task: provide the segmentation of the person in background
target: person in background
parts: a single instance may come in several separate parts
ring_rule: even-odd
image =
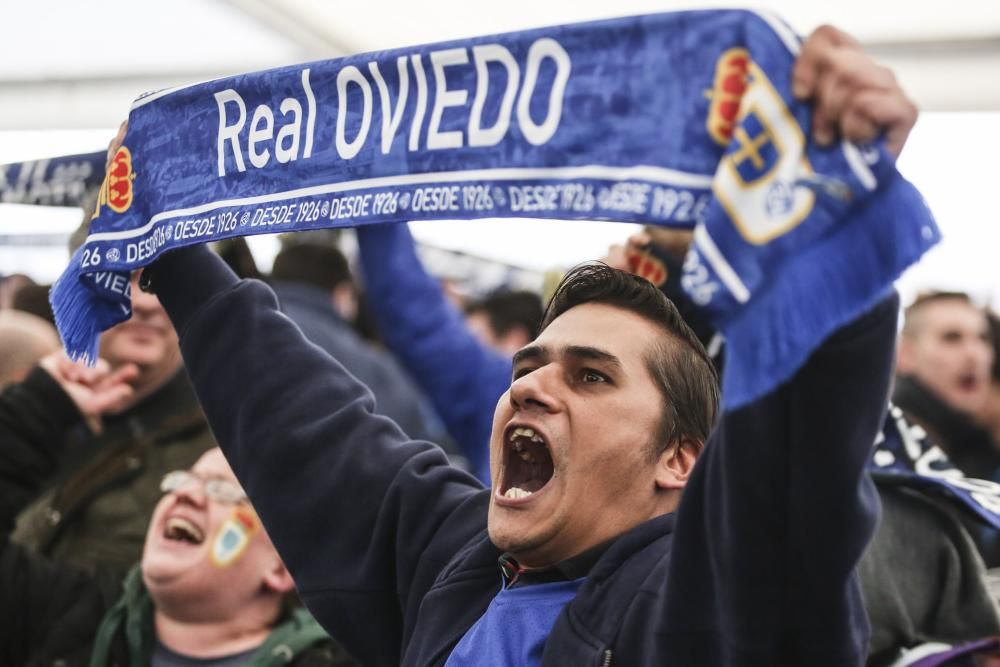
[[[3,276],[0,276],[0,310],[8,309],[12,307],[14,297],[20,289],[27,285],[34,285],[35,281],[25,274],[16,273]]]
[[[1000,317],[992,310],[986,310],[989,323],[994,353],[994,359],[991,371],[989,395],[978,414],[978,421],[991,435],[994,443],[1000,443]]]
[[[13,297],[11,304],[12,309],[32,314],[43,319],[55,327],[55,320],[49,298],[50,285],[28,284],[19,289]]]
[[[16,514],[56,470],[62,432],[72,424],[97,419],[135,392],[129,382],[138,371],[133,365],[112,371],[103,362],[95,369],[76,366],[60,355],[51,355],[22,383],[11,385],[0,396],[0,627],[0,665],[116,665],[138,667],[157,665],[349,667],[355,664],[305,610],[292,605],[294,584],[219,448],[208,450],[191,468],[168,472],[159,485],[163,492],[145,532],[141,561],[124,576],[120,569],[101,567],[92,573],[44,557],[9,541]]]
[[[543,306],[541,298],[537,293],[526,290],[508,290],[500,289],[483,298],[471,302],[465,308],[465,318],[467,326],[482,342],[503,354],[511,355],[535,338],[543,315]]]
[[[420,392],[389,354],[365,342],[350,324],[358,310],[354,285],[347,260],[338,248],[330,244],[308,243],[291,243],[279,252],[274,261],[270,278],[283,310],[302,330],[307,338],[343,362],[348,370],[369,387],[376,399],[377,410],[391,418],[414,439],[429,439],[437,435],[428,424],[426,407],[422,405]]]
[[[21,381],[42,357],[61,348],[61,344],[54,326],[37,316],[11,309],[2,309],[0,313],[0,389],[13,382]]]
[[[469,463],[470,470],[484,483],[490,483],[488,443],[492,427],[492,415],[497,399],[508,389],[512,370],[511,353],[491,347],[470,327],[463,312],[446,297],[439,282],[427,273],[417,255],[414,239],[405,223],[361,226],[356,230],[360,262],[369,306],[378,323],[386,345],[423,391]],[[493,335],[491,327],[486,326],[482,335]]]
[[[181,362],[177,334],[157,298],[138,289],[136,273],[130,285],[133,308],[133,318],[101,334],[100,354],[115,369],[136,368],[129,380],[132,390],[120,403],[91,418],[86,426],[76,423],[50,435],[61,440],[59,473],[53,477],[52,487],[26,508],[18,520],[15,541],[62,562],[91,570],[102,564],[123,569],[130,567],[140,556],[148,522],[159,497],[159,481],[167,471],[190,468],[202,453],[216,445]]]
[[[985,311],[974,305],[966,294],[955,292],[935,292],[919,296],[906,310],[897,353],[897,374],[893,400],[910,419],[924,428],[958,468],[970,477],[1000,481],[1000,450],[989,432],[975,421],[986,405],[990,394],[994,353],[990,327]]]

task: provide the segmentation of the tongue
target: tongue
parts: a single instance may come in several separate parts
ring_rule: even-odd
[[[507,497],[524,497],[538,491],[546,485],[553,475],[553,465],[552,460],[546,448],[540,444],[531,448],[531,461],[527,461],[518,454],[512,456],[505,474],[508,488],[503,494]],[[512,492],[518,495],[511,496]]]

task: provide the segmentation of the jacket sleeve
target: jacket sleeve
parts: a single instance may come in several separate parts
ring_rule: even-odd
[[[878,515],[878,498],[864,469],[885,411],[893,357],[898,299],[892,297],[826,340],[791,380],[753,404],[723,415],[692,475],[679,509],[665,621],[682,654],[693,664],[863,665],[869,629],[855,569],[873,533]]]
[[[373,413],[372,394],[327,353],[307,342],[297,327],[279,311],[272,291],[258,281],[239,281],[224,263],[201,245],[161,257],[152,267],[151,282],[179,332],[184,360],[210,425],[295,580],[304,600],[319,622],[363,664],[395,665],[424,593],[459,547],[484,529],[488,495],[471,475],[449,465],[443,452],[431,443],[410,441],[390,419]]]
[[[94,630],[107,604],[102,599],[102,587],[95,578],[80,571],[51,561],[11,542],[11,535],[18,513],[34,499],[57,468],[59,449],[67,430],[81,422],[81,418],[71,400],[45,371],[36,368],[23,382],[6,388],[0,398],[0,592],[0,664],[13,665],[26,664],[35,650],[50,647],[49,634],[67,614],[68,606],[81,615],[72,628],[81,634],[81,641],[87,641],[88,618],[92,618]],[[72,643],[72,637],[61,637],[59,641],[65,644]]]
[[[488,485],[490,481],[488,444],[497,400],[509,388],[512,369],[511,360],[481,343],[466,327],[463,316],[445,297],[437,281],[427,274],[416,254],[413,238],[405,224],[393,225],[367,225],[357,230],[361,263],[371,307],[380,325],[387,344],[428,397],[480,480]]]

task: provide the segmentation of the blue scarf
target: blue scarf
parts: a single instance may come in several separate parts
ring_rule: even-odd
[[[75,155],[0,165],[0,203],[8,203],[50,206],[81,206],[98,190],[104,177],[106,151]]]
[[[901,484],[938,493],[953,499],[988,525],[1000,530],[1000,484],[994,481],[969,478],[953,465],[941,449],[929,440],[923,428],[907,421],[901,409],[891,404],[882,429],[877,438],[869,464],[869,472],[876,481],[883,484]]]
[[[695,244],[685,263],[684,287],[730,341],[723,398],[728,407],[742,406],[790,377],[822,339],[884,297],[893,280],[938,240],[938,230],[917,191],[899,175],[882,144],[860,147],[844,143],[825,150],[808,144],[811,108],[792,100],[789,83],[800,40],[783,24],[770,16],[743,11],[697,11],[580,24],[383,52],[254,73],[146,95],[133,103],[125,145],[113,157],[88,237],[51,293],[57,324],[70,355],[93,360],[99,332],[130,316],[127,273],[173,248],[232,236],[410,220],[518,217],[627,221],[694,229]]]

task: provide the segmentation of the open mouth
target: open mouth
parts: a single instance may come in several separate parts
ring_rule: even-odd
[[[515,500],[524,499],[539,491],[550,481],[554,473],[553,461],[548,446],[543,437],[530,427],[521,426],[508,429],[504,444],[504,469],[500,493],[503,497]]]
[[[167,519],[164,531],[164,537],[169,540],[184,542],[197,545],[204,541],[204,533],[200,528],[190,521],[182,517],[176,516]]]
[[[960,390],[966,392],[972,392],[977,390],[980,384],[978,376],[974,372],[960,375],[957,383]]]

